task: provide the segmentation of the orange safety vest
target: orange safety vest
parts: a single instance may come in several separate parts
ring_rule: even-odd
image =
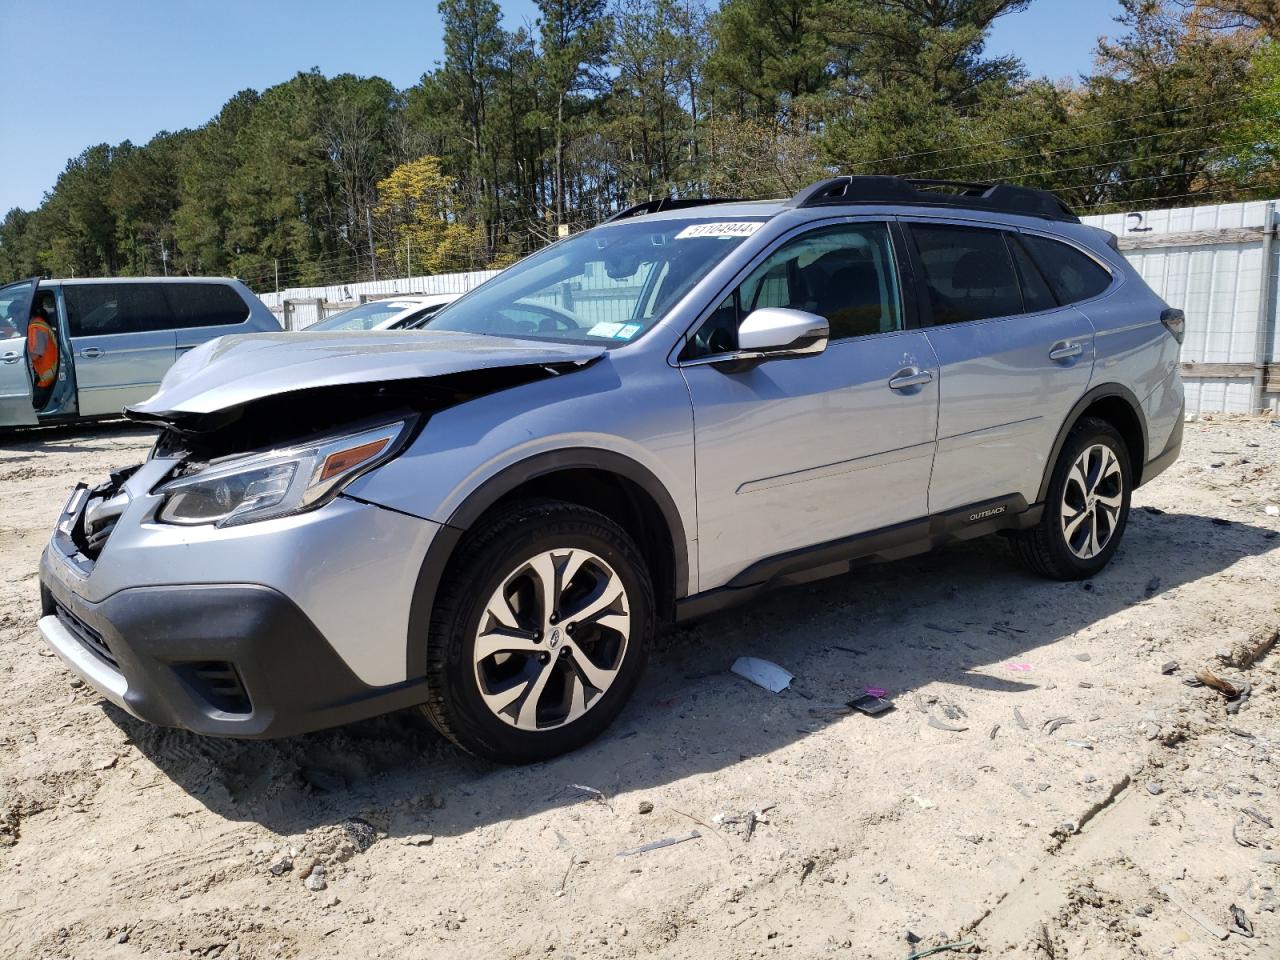
[[[47,389],[53,385],[57,376],[59,363],[58,344],[56,335],[50,324],[41,317],[32,317],[28,325],[27,334],[27,350],[28,358],[34,377],[34,386],[38,389]]]

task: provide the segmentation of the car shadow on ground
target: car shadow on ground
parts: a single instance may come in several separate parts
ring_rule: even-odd
[[[1134,511],[1125,541],[1111,565],[1091,583],[1059,583],[1036,578],[1018,567],[1000,537],[991,537],[890,564],[867,566],[840,577],[775,592],[747,605],[664,635],[633,700],[610,730],[582,751],[524,769],[498,767],[470,757],[450,745],[413,714],[403,713],[305,736],[269,742],[217,740],[142,724],[107,703],[103,708],[160,771],[215,813],[234,821],[255,821],[280,834],[293,834],[361,815],[392,835],[454,835],[584,799],[570,784],[587,784],[611,796],[623,791],[659,791],[666,785],[770,753],[823,728],[822,715],[872,686],[888,689],[900,709],[912,709],[913,693],[928,684],[962,704],[967,690],[996,691],[1016,706],[1021,693],[1039,688],[1042,675],[1008,670],[1008,660],[1035,662],[1037,651],[1136,603],[1153,603],[1185,584],[1219,573],[1239,560],[1280,547],[1273,530],[1196,515]],[[780,663],[797,676],[792,688],[776,696],[733,675],[727,669],[740,654],[762,656]]]
[[[0,429],[0,454],[11,453],[26,454],[42,452],[72,453],[102,451],[102,444],[85,444],[76,441],[90,441],[114,438],[130,438],[145,439],[156,436],[158,428],[123,419],[101,421],[83,421],[15,429]]]

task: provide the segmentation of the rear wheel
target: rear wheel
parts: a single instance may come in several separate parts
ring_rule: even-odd
[[[1105,421],[1086,417],[1074,427],[1061,451],[1052,476],[1041,519],[1037,526],[1010,536],[1015,553],[1024,564],[1042,575],[1061,580],[1079,580],[1092,576],[1102,569],[1114,554],[1127,523],[1130,504],[1132,470],[1126,445],[1117,430]]]
[[[586,744],[609,725],[629,698],[643,670],[654,629],[654,601],[650,578],[637,548],[625,531],[599,513],[563,502],[517,504],[476,527],[460,546],[436,601],[428,642],[427,673],[431,699],[423,708],[439,730],[464,749],[498,762],[519,763],[542,760]]]

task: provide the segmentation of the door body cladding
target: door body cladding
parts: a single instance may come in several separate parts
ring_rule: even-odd
[[[425,667],[427,639],[432,608],[450,559],[463,535],[488,510],[529,482],[558,473],[577,470],[593,470],[612,474],[634,484],[653,500],[665,521],[672,552],[674,599],[678,602],[689,594],[689,555],[684,525],[674,500],[656,476],[641,464],[615,451],[590,448],[568,448],[542,453],[504,468],[475,489],[440,528],[427,552],[412,596],[407,643],[407,677],[420,676]]]
[[[1147,457],[1148,431],[1146,418],[1141,404],[1131,390],[1121,384],[1107,383],[1091,389],[1078,400],[1062,423],[1045,464],[1043,476],[1037,496],[1037,502],[1044,502],[1058,458],[1069,434],[1086,409],[1098,401],[1110,398],[1117,398],[1125,403],[1133,415],[1140,430],[1141,436],[1137,455],[1131,457],[1134,472],[1142,472]],[[1126,433],[1124,424],[1115,424],[1124,437]],[[1134,486],[1141,483],[1140,477]]]
[[[1038,523],[1043,511],[1042,504],[1028,505],[1022,495],[1014,493],[986,500],[937,514],[785,553],[756,562],[733,578],[726,586],[685,598],[677,603],[676,620],[683,622],[710,614],[748,600],[771,588],[844,573],[863,563],[890,561],[925,552],[948,543],[967,540],[1002,531],[1024,529]]]

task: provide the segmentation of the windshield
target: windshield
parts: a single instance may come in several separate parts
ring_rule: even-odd
[[[416,305],[412,302],[396,301],[373,301],[333,315],[305,328],[310,331],[351,331],[375,329],[398,314]]]
[[[765,218],[729,220],[707,218],[627,222],[591,230],[553,245],[522,261],[436,314],[428,329],[615,346],[634,340],[662,318],[667,311],[717,263],[759,228]]]

